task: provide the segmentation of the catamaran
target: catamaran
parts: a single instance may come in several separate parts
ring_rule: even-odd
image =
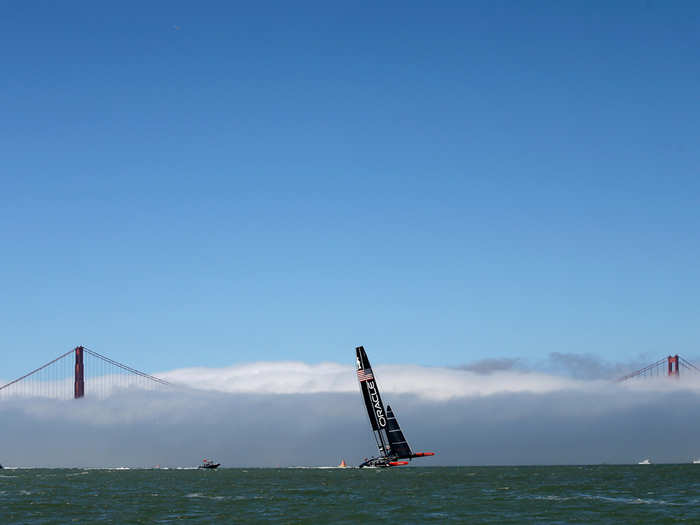
[[[366,460],[358,467],[387,467],[405,465],[412,459],[416,457],[433,456],[434,452],[412,452],[400,428],[394,413],[388,404],[385,410],[380,396],[378,386],[365,351],[360,345],[356,350],[357,375],[371,425],[379,451],[379,456]]]

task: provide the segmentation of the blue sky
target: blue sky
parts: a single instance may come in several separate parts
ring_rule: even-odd
[[[58,3],[6,2],[1,13],[0,168],[0,377],[14,378],[79,343],[149,372],[196,365],[221,366],[254,360],[353,361],[355,345],[364,344],[374,362],[455,366],[491,356],[540,360],[552,352],[588,353],[613,361],[648,355],[654,360],[669,353],[698,355],[700,183],[698,175],[700,7],[693,3],[635,2],[439,3],[384,2],[235,4],[230,2]]]

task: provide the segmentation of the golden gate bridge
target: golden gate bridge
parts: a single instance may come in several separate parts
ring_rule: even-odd
[[[66,352],[45,364],[6,384],[0,386],[0,400],[19,397],[66,399],[80,399],[87,395],[100,399],[105,398],[119,391],[123,391],[127,389],[154,390],[172,386],[169,382],[119,362],[83,346],[79,346]]]
[[[664,376],[672,378],[680,378],[682,369],[684,376],[696,376],[700,374],[700,369],[690,362],[676,354],[673,356],[670,355],[657,361],[619,378],[617,382],[624,382],[632,379],[643,378],[661,377]]]
[[[15,398],[27,398],[79,399],[87,396],[103,399],[115,393],[129,389],[152,391],[174,386],[173,384],[119,362],[83,346],[77,346],[45,364],[10,382],[0,386],[0,400]],[[617,379],[618,383],[635,379],[646,379],[659,377],[680,378],[683,370],[683,376],[700,377],[700,368],[678,355],[668,356]]]

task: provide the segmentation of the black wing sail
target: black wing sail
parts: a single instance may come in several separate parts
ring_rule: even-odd
[[[387,406],[386,416],[387,424],[387,434],[392,455],[398,456],[398,458],[409,458],[414,457],[390,406]]]
[[[387,455],[390,450],[387,434],[387,416],[379,392],[377,384],[364,348],[361,346],[356,348],[357,364],[357,374],[370,422],[375,435],[380,454]]]

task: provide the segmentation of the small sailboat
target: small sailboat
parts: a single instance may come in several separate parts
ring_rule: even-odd
[[[650,458],[649,460],[648,458],[638,462],[638,465],[650,465],[651,463]]]
[[[386,467],[406,465],[415,457],[434,456],[434,452],[412,452],[405,438],[392,409],[388,404],[385,410],[380,396],[378,386],[365,351],[360,345],[356,350],[357,376],[372,428],[379,451],[379,456],[367,459],[358,468],[373,467]]]
[[[347,465],[344,459],[341,459],[341,461],[339,465],[337,466],[340,468],[346,468],[347,466]]]

